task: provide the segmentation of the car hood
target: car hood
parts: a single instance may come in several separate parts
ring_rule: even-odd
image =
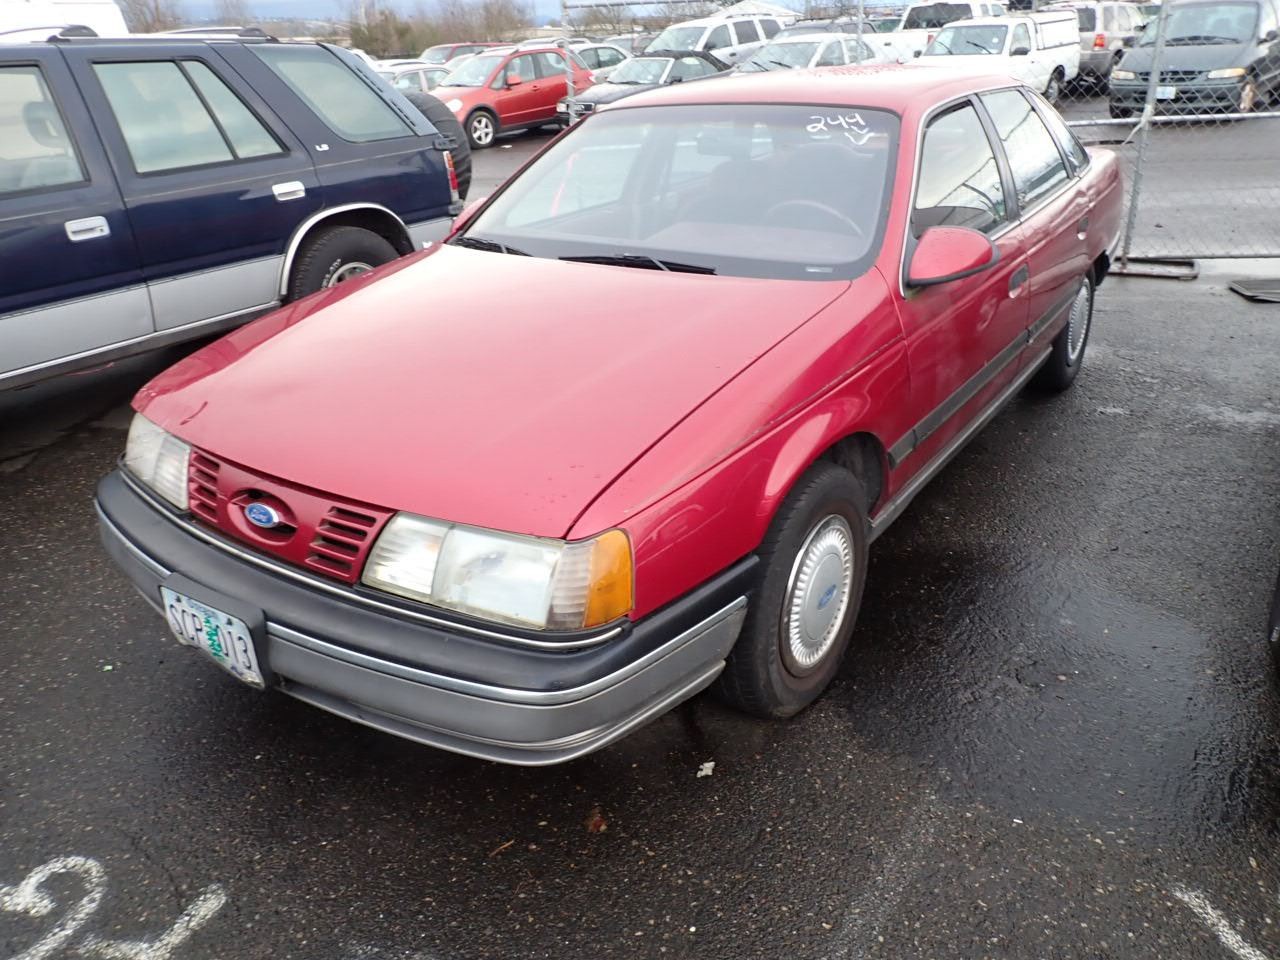
[[[575,95],[574,99],[579,102],[600,104],[611,103],[631,95],[658,88],[659,84],[619,84],[606,81],[594,85],[587,90]]]
[[[1190,45],[1166,44],[1162,57],[1162,71],[1175,70],[1192,70],[1203,72],[1215,69],[1249,65],[1252,57],[1251,47],[1247,44],[1232,44],[1220,43]],[[1153,60],[1154,45],[1134,47],[1126,52],[1120,65],[1123,69],[1146,72],[1150,71]]]
[[[275,478],[373,505],[536,536],[562,537],[598,493],[699,404],[847,289],[847,282],[753,280],[554,261],[446,247],[400,261],[264,317],[197,352],[145,386],[134,406],[165,429],[214,455]]]

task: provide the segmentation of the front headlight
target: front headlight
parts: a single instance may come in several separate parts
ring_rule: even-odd
[[[1244,77],[1247,72],[1246,68],[1240,67],[1234,67],[1211,70],[1206,75],[1206,79],[1224,79]]]
[[[610,530],[590,540],[571,542],[514,535],[447,523],[401,512],[393,517],[375,543],[361,580],[366,585],[418,601],[491,620],[537,629],[576,630],[605,624],[631,611],[633,603],[633,561],[629,539],[622,530]]]
[[[188,466],[190,454],[189,445],[163,430],[140,414],[135,414],[127,438],[125,457],[125,466],[136,478],[179,510],[188,510]]]
[[[1111,77],[1114,79],[1123,80],[1132,80],[1136,79],[1136,74],[1132,71],[1116,68],[1114,68],[1111,73]]]
[[[461,100],[455,98],[450,100],[445,103],[446,108],[456,114],[463,109],[463,104]]]

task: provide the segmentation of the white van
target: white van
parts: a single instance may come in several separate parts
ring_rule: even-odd
[[[667,50],[682,51],[699,51],[713,53],[719,60],[732,64],[748,57],[779,32],[782,25],[776,17],[752,16],[711,17],[674,24],[663,30],[646,48],[646,52]]]
[[[923,53],[919,62],[959,68],[981,73],[1006,73],[1043,92],[1050,103],[1058,100],[1064,84],[1078,76],[1080,64],[1080,38],[1078,21],[1073,10],[955,21],[939,30]]]
[[[113,0],[0,0],[0,42],[37,39],[42,40],[64,28],[72,26],[86,27],[101,37],[124,37],[129,33],[121,10]],[[44,35],[26,36],[33,33]]]

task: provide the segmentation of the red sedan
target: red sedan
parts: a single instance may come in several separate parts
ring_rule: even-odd
[[[1007,79],[976,80],[911,66],[772,74],[731,84],[685,84],[625,99],[555,140],[439,246],[298,302],[220,340],[162,374],[139,393],[123,466],[100,484],[98,506],[105,545],[176,635],[255,688],[273,688],[367,725],[450,750],[518,764],[555,763],[598,749],[712,684],[732,703],[759,717],[790,717],[816,699],[838,671],[861,603],[869,547],[928,480],[1025,384],[1062,391],[1077,377],[1121,209],[1120,173],[1110,153],[1087,153],[1040,95]]]
[[[482,53],[468,59],[450,73],[433,92],[451,110],[462,125],[474,150],[491,146],[498,133],[532,128],[557,122],[557,104],[566,96],[568,73],[572,73],[575,92],[581,92],[593,84],[592,74],[571,51],[550,47],[543,49],[504,49]]]

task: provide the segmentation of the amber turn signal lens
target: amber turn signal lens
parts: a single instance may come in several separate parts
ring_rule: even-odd
[[[607,623],[629,613],[634,606],[634,572],[631,545],[627,536],[622,530],[610,530],[595,540],[591,558],[589,584],[583,626],[588,628]]]

